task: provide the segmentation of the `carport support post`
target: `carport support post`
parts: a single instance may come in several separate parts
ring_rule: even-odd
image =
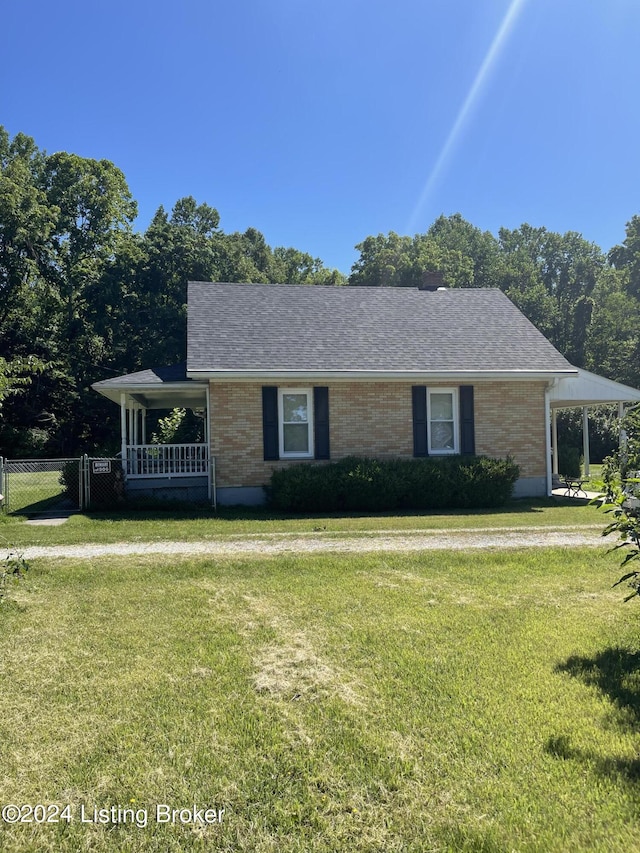
[[[590,458],[589,435],[588,406],[583,406],[583,446],[584,468],[584,473],[585,477],[589,477],[590,473]]]
[[[624,403],[619,400],[618,405],[619,435],[619,454],[620,460],[621,474],[624,478],[627,474],[626,468],[627,464],[627,435],[626,431],[622,426],[624,415]]]

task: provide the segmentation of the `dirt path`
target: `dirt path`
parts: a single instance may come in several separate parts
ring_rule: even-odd
[[[26,559],[36,559],[40,557],[86,559],[112,555],[160,554],[220,556],[231,556],[290,553],[312,553],[333,552],[356,553],[381,551],[412,552],[426,550],[451,550],[595,546],[610,547],[615,543],[603,539],[599,530],[591,527],[572,527],[551,529],[526,527],[522,528],[487,528],[471,530],[403,531],[382,531],[372,534],[340,537],[329,534],[270,534],[190,542],[168,541],[144,542],[127,542],[104,544],[36,546],[25,548],[22,553]]]

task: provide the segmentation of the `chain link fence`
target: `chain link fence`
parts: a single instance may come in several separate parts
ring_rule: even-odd
[[[76,458],[49,460],[8,460],[0,457],[0,490],[3,510],[12,514],[37,515],[75,512],[86,509],[114,509],[123,504],[125,499],[123,469],[119,458],[90,458],[86,455]]]
[[[34,514],[79,511],[82,507],[82,495],[80,489],[70,491],[65,484],[65,476],[70,472],[75,472],[75,476],[80,480],[81,458],[45,460],[8,460],[0,457],[0,487],[3,497],[3,507],[5,511],[17,514]]]

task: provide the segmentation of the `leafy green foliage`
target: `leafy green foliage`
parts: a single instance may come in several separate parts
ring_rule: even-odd
[[[159,419],[157,430],[152,433],[151,440],[152,444],[166,444],[202,442],[204,438],[204,426],[203,419],[196,416],[191,409],[179,408],[173,408],[166,417]]]
[[[597,464],[602,463],[605,458],[616,452],[619,444],[620,423],[618,416],[617,406],[589,407],[589,435],[590,461]],[[558,411],[557,420],[559,449],[561,454],[564,447],[575,448],[578,454],[582,452],[583,444],[583,418],[582,409],[565,409]]]
[[[3,401],[8,395],[18,393],[23,390],[30,384],[32,376],[40,372],[44,369],[44,364],[39,360],[32,357],[25,358],[17,357],[9,361],[0,355],[0,408],[1,410]]]
[[[622,487],[609,480],[607,484],[607,494],[602,496],[606,501],[603,505],[604,511],[612,515],[614,520],[603,530],[603,536],[617,534],[621,541],[611,551],[621,550],[625,553],[620,566],[623,570],[630,564],[640,560],[640,493],[640,478],[629,478],[622,481]],[[624,599],[627,601],[640,595],[640,569],[632,569],[620,577],[613,587],[626,583],[633,591]]]
[[[361,255],[352,268],[348,283],[353,286],[385,286],[416,287],[420,285],[425,274],[432,271],[439,271],[443,273],[443,281],[449,286],[465,286],[472,277],[472,262],[457,249],[451,249],[442,246],[431,236],[418,234],[411,238],[391,232],[387,235],[380,234],[375,237],[368,237],[361,243],[356,246]]]
[[[496,460],[485,457],[456,456],[424,459],[395,459],[385,460],[351,457],[326,465],[302,464],[274,471],[268,491],[271,505],[276,509],[299,512],[380,511],[399,509],[420,509],[494,507],[503,505],[510,497],[520,469],[510,460]]]
[[[597,498],[605,512],[612,515],[613,519],[603,531],[603,536],[617,534],[621,541],[611,551],[623,550],[624,555],[621,565],[623,569],[634,561],[640,560],[640,470],[640,407],[633,407],[626,415],[622,423],[626,436],[626,441],[618,452],[607,458],[603,471],[605,486],[604,493]],[[614,586],[626,582],[633,591],[624,601],[640,595],[640,570],[632,569],[621,577]]]
[[[69,460],[63,465],[59,480],[60,485],[64,488],[66,494],[73,505],[78,506],[80,503],[80,468],[78,460]]]
[[[14,548],[11,544],[5,542],[5,555],[0,564],[0,606],[7,599],[10,586],[13,582],[22,579],[29,568],[29,564],[22,553]]]
[[[626,411],[621,423],[618,421],[618,427],[623,437],[611,455],[605,458],[605,479],[608,489],[608,494],[612,496],[614,486],[621,480],[636,476],[636,472],[640,470],[640,406],[634,406]]]

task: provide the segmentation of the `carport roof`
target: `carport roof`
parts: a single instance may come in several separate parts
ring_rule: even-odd
[[[578,377],[564,377],[557,380],[549,392],[550,404],[552,408],[566,408],[582,406],[613,404],[621,402],[634,403],[640,402],[640,390],[606,378],[582,369],[578,369]]]

